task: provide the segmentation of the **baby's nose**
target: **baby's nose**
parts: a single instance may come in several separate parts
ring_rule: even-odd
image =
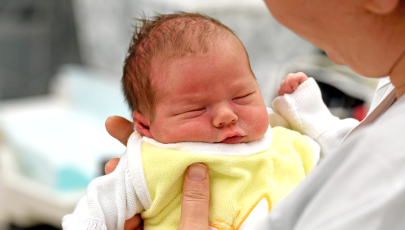
[[[230,124],[234,124],[238,121],[238,117],[235,113],[230,107],[226,106],[220,106],[215,112],[213,119],[213,125],[218,128],[224,127],[230,125]]]

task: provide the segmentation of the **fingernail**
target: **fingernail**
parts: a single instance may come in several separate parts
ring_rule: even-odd
[[[205,165],[198,163],[190,166],[189,169],[188,175],[189,179],[196,181],[201,181],[205,179],[206,177],[207,168]]]

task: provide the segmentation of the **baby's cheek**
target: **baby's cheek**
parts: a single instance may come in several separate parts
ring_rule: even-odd
[[[176,128],[164,126],[163,126],[158,130],[156,130],[156,132],[154,136],[154,139],[162,143],[168,144],[166,143],[172,143],[179,142],[179,139],[181,139],[179,130]]]
[[[208,140],[209,135],[210,135],[207,129],[207,127],[202,124],[198,122],[193,122],[195,123],[191,123],[183,125],[178,127],[178,131],[176,135],[179,141],[204,141],[209,142]]]
[[[265,134],[268,128],[269,124],[269,120],[267,112],[267,110],[264,112],[260,112],[256,118],[256,120],[254,128],[257,135],[261,137],[262,136]]]

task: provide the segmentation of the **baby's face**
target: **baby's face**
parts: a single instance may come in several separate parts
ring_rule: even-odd
[[[165,66],[152,72],[153,76],[152,83],[160,96],[156,105],[155,119],[150,126],[150,131],[154,139],[163,143],[171,143],[187,141],[196,141],[214,143],[220,142],[230,144],[253,141],[261,138],[267,130],[269,124],[267,112],[259,87],[250,69],[247,56],[241,44],[237,41],[229,42],[229,40],[224,42],[218,42],[214,51],[204,56],[192,57],[185,57],[171,61]]]

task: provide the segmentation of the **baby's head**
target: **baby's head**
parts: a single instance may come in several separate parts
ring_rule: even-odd
[[[240,41],[229,28],[217,21],[204,15],[186,13],[182,13],[159,15],[151,20],[142,20],[143,26],[137,28],[132,39],[128,55],[125,61],[122,83],[126,99],[132,110],[136,130],[142,135],[156,140],[163,143],[173,143],[187,141],[234,143],[249,142],[262,138],[268,127],[268,117],[266,108],[254,75],[251,70],[247,52]]]

